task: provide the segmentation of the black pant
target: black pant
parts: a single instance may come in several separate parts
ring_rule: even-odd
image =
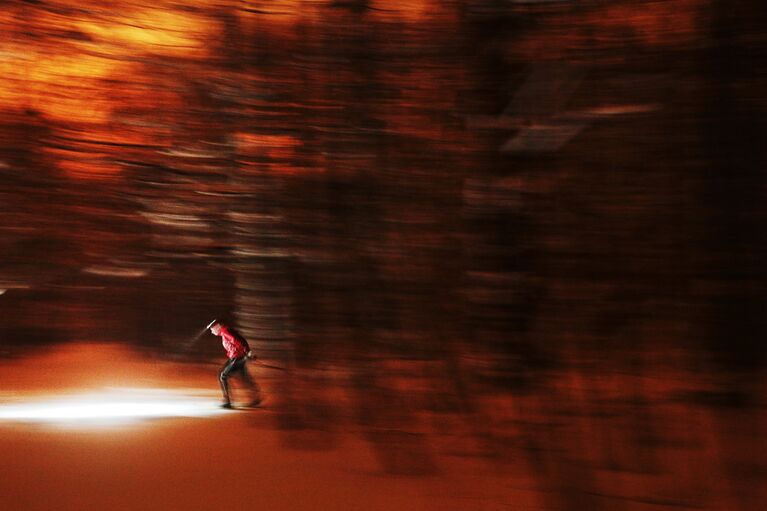
[[[219,374],[219,379],[222,390],[225,403],[229,405],[230,401],[228,379],[232,374],[238,374],[249,388],[253,396],[253,401],[256,402],[260,401],[260,390],[258,385],[252,378],[248,372],[246,366],[247,356],[239,357],[228,359],[222,368]]]

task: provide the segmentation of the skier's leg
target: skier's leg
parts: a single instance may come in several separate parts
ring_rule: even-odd
[[[235,366],[236,359],[229,359],[224,365],[221,370],[219,374],[219,380],[223,395],[224,401],[224,405],[229,405],[231,404],[229,393],[228,378]]]
[[[253,378],[249,372],[247,368],[246,359],[243,359],[243,362],[241,372],[242,378],[245,383],[248,387],[250,391],[252,399],[251,404],[252,406],[256,406],[260,404],[262,400],[260,388],[258,384]]]

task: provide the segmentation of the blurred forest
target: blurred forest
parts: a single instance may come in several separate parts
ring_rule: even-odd
[[[352,424],[378,449],[384,471],[414,475],[436,474],[441,456],[481,456],[516,478],[523,472],[542,490],[547,509],[570,510],[688,508],[756,510],[765,502],[764,384],[765,278],[765,163],[767,12],[757,0],[285,0],[120,2],[119,8],[96,0],[14,0],[0,3],[0,346],[5,356],[19,356],[38,346],[87,341],[130,343],[157,356],[172,355],[214,316],[233,322],[263,357],[291,368],[278,384],[284,405],[278,421],[291,446],[332,449],[337,431]],[[214,338],[197,343],[200,359],[222,355]]]

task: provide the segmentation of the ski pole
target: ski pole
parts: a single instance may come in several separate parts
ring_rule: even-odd
[[[283,367],[266,364],[262,362],[259,360],[255,360],[254,362],[259,365],[266,368],[284,371],[288,370],[287,369]]]
[[[218,321],[214,319],[214,320],[209,323],[206,327],[201,330],[192,338],[184,345],[184,351],[187,351],[192,348],[194,344],[212,325]]]

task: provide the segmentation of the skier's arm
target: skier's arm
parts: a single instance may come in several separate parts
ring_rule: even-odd
[[[243,348],[246,353],[246,356],[250,359],[255,359],[256,357],[249,345],[247,341],[242,335],[238,334],[236,336],[237,339],[241,344]]]

